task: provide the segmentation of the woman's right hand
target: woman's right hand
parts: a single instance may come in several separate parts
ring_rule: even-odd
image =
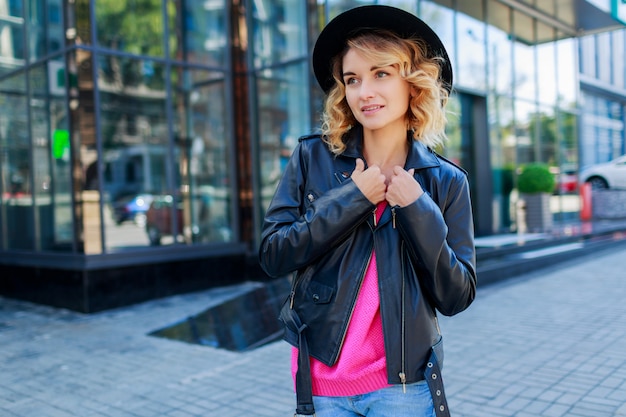
[[[352,180],[367,199],[374,204],[377,204],[385,199],[386,189],[387,188],[385,176],[377,165],[373,165],[365,169],[365,164],[363,160],[357,157],[355,168],[351,175]]]

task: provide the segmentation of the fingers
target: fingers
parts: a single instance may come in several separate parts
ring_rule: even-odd
[[[357,159],[354,171],[352,173],[351,177],[354,183],[370,202],[376,204],[379,202],[384,200],[386,187],[385,181],[385,177],[378,166],[374,165],[365,169],[364,161],[361,159]]]
[[[414,177],[414,169],[405,170],[399,166],[395,166],[393,172],[394,174],[389,183],[385,197],[391,206],[395,206],[404,207],[416,201],[423,193],[423,191],[420,185]]]
[[[360,158],[357,158],[356,161],[356,165],[354,171],[355,172],[363,172],[365,167],[364,161]]]

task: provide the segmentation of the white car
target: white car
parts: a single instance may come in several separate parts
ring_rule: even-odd
[[[621,188],[626,189],[626,154],[609,162],[589,166],[582,169],[579,176],[581,184],[584,183],[590,183],[593,189]]]

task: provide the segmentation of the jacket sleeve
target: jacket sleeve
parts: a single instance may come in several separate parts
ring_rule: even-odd
[[[446,200],[441,203],[442,207],[436,204],[429,194],[425,193],[414,203],[402,208],[396,208],[398,228],[407,244],[411,258],[416,262],[420,285],[428,294],[435,306],[442,314],[450,316],[466,309],[474,300],[477,284],[473,218],[467,178],[464,174],[458,173],[447,183],[448,189],[442,191],[441,195],[446,195]]]
[[[316,158],[333,158],[325,154],[311,155],[309,145],[304,141],[297,146],[285,170],[266,213],[262,230],[259,257],[260,265],[268,275],[278,277],[307,266],[349,235],[353,229],[371,214],[375,207],[361,192],[350,178],[341,183],[332,176],[331,165],[315,162],[313,167],[309,166],[310,162]],[[321,191],[307,187],[307,177],[310,169],[312,176],[331,176],[327,180],[333,182],[333,186]],[[327,168],[329,172],[320,172]]]

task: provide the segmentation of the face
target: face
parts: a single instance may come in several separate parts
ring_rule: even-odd
[[[354,49],[350,49],[342,60],[343,78],[346,90],[346,100],[354,116],[364,129],[373,131],[382,129],[395,128],[406,130],[406,117],[410,95],[410,86],[401,76],[398,69],[394,66],[381,67],[375,62],[366,58]]]

